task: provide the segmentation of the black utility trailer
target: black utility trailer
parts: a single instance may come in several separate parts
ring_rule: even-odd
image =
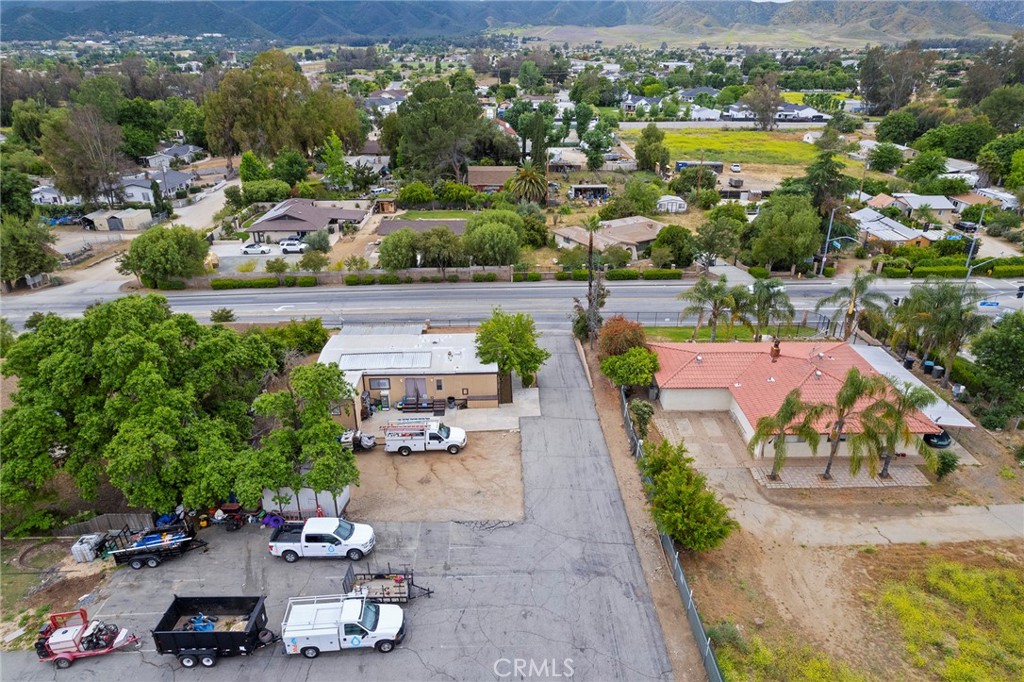
[[[208,543],[198,538],[195,530],[187,522],[158,528],[150,528],[139,531],[132,531],[127,525],[119,533],[107,537],[99,552],[102,557],[112,557],[116,564],[127,564],[137,570],[146,567],[155,568],[165,559],[178,556],[194,549],[206,548]]]
[[[387,603],[391,604],[406,603],[419,596],[431,597],[433,590],[415,584],[413,571],[409,569],[393,571],[389,564],[386,572],[356,573],[350,563],[343,581],[343,592],[348,593],[362,593],[368,600],[379,603]]]
[[[231,597],[181,597],[177,595],[152,632],[157,653],[175,655],[184,668],[213,667],[219,657],[250,655],[260,648],[278,641],[278,637],[266,627],[268,621],[264,597],[235,596]],[[196,618],[209,623],[213,629],[201,630],[195,628]]]

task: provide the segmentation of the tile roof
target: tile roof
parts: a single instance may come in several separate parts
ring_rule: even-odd
[[[795,388],[800,389],[802,399],[807,402],[833,404],[847,372],[853,366],[865,374],[879,375],[871,363],[845,343],[833,342],[784,342],[779,345],[780,355],[774,363],[770,357],[771,343],[653,343],[648,345],[659,356],[660,368],[655,377],[656,384],[663,390],[720,388],[728,390],[751,425],[755,425],[760,418],[775,414],[787,394]],[[937,433],[940,429],[924,414],[917,412],[908,419],[912,433]],[[817,424],[820,432],[827,432],[827,418]],[[848,430],[854,432],[858,426],[856,418],[850,420]]]
[[[877,209],[885,208],[893,204],[897,200],[893,197],[883,193],[875,196],[866,202],[869,207]]]

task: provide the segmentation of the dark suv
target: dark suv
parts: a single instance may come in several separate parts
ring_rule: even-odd
[[[961,221],[954,224],[954,228],[963,232],[968,233],[973,233],[977,231],[978,227],[977,223],[966,221]]]

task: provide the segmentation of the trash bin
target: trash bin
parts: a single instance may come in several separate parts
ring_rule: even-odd
[[[935,362],[929,360],[923,362],[922,366],[922,370],[926,376],[931,376],[932,374]]]
[[[913,357],[908,356],[904,359],[903,364],[904,368],[908,370],[912,370],[914,365],[916,361]]]
[[[456,409],[457,405],[456,404],[456,400],[454,396],[447,396],[447,408],[452,410]]]
[[[945,369],[944,367],[938,365],[934,365],[932,371],[932,376],[937,379],[941,379],[944,373]]]

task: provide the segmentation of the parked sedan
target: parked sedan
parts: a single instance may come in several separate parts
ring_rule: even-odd
[[[283,254],[292,253],[305,253],[308,248],[308,244],[298,240],[290,239],[280,241],[279,245]]]
[[[734,164],[736,163],[732,164],[730,168],[731,172],[737,173],[741,172],[741,165],[739,164]]]
[[[241,251],[243,255],[263,255],[271,253],[270,245],[254,242],[243,245]]]
[[[930,447],[938,449],[944,449],[950,447],[952,440],[951,436],[944,430],[937,434],[928,434],[923,437],[924,443]]]

